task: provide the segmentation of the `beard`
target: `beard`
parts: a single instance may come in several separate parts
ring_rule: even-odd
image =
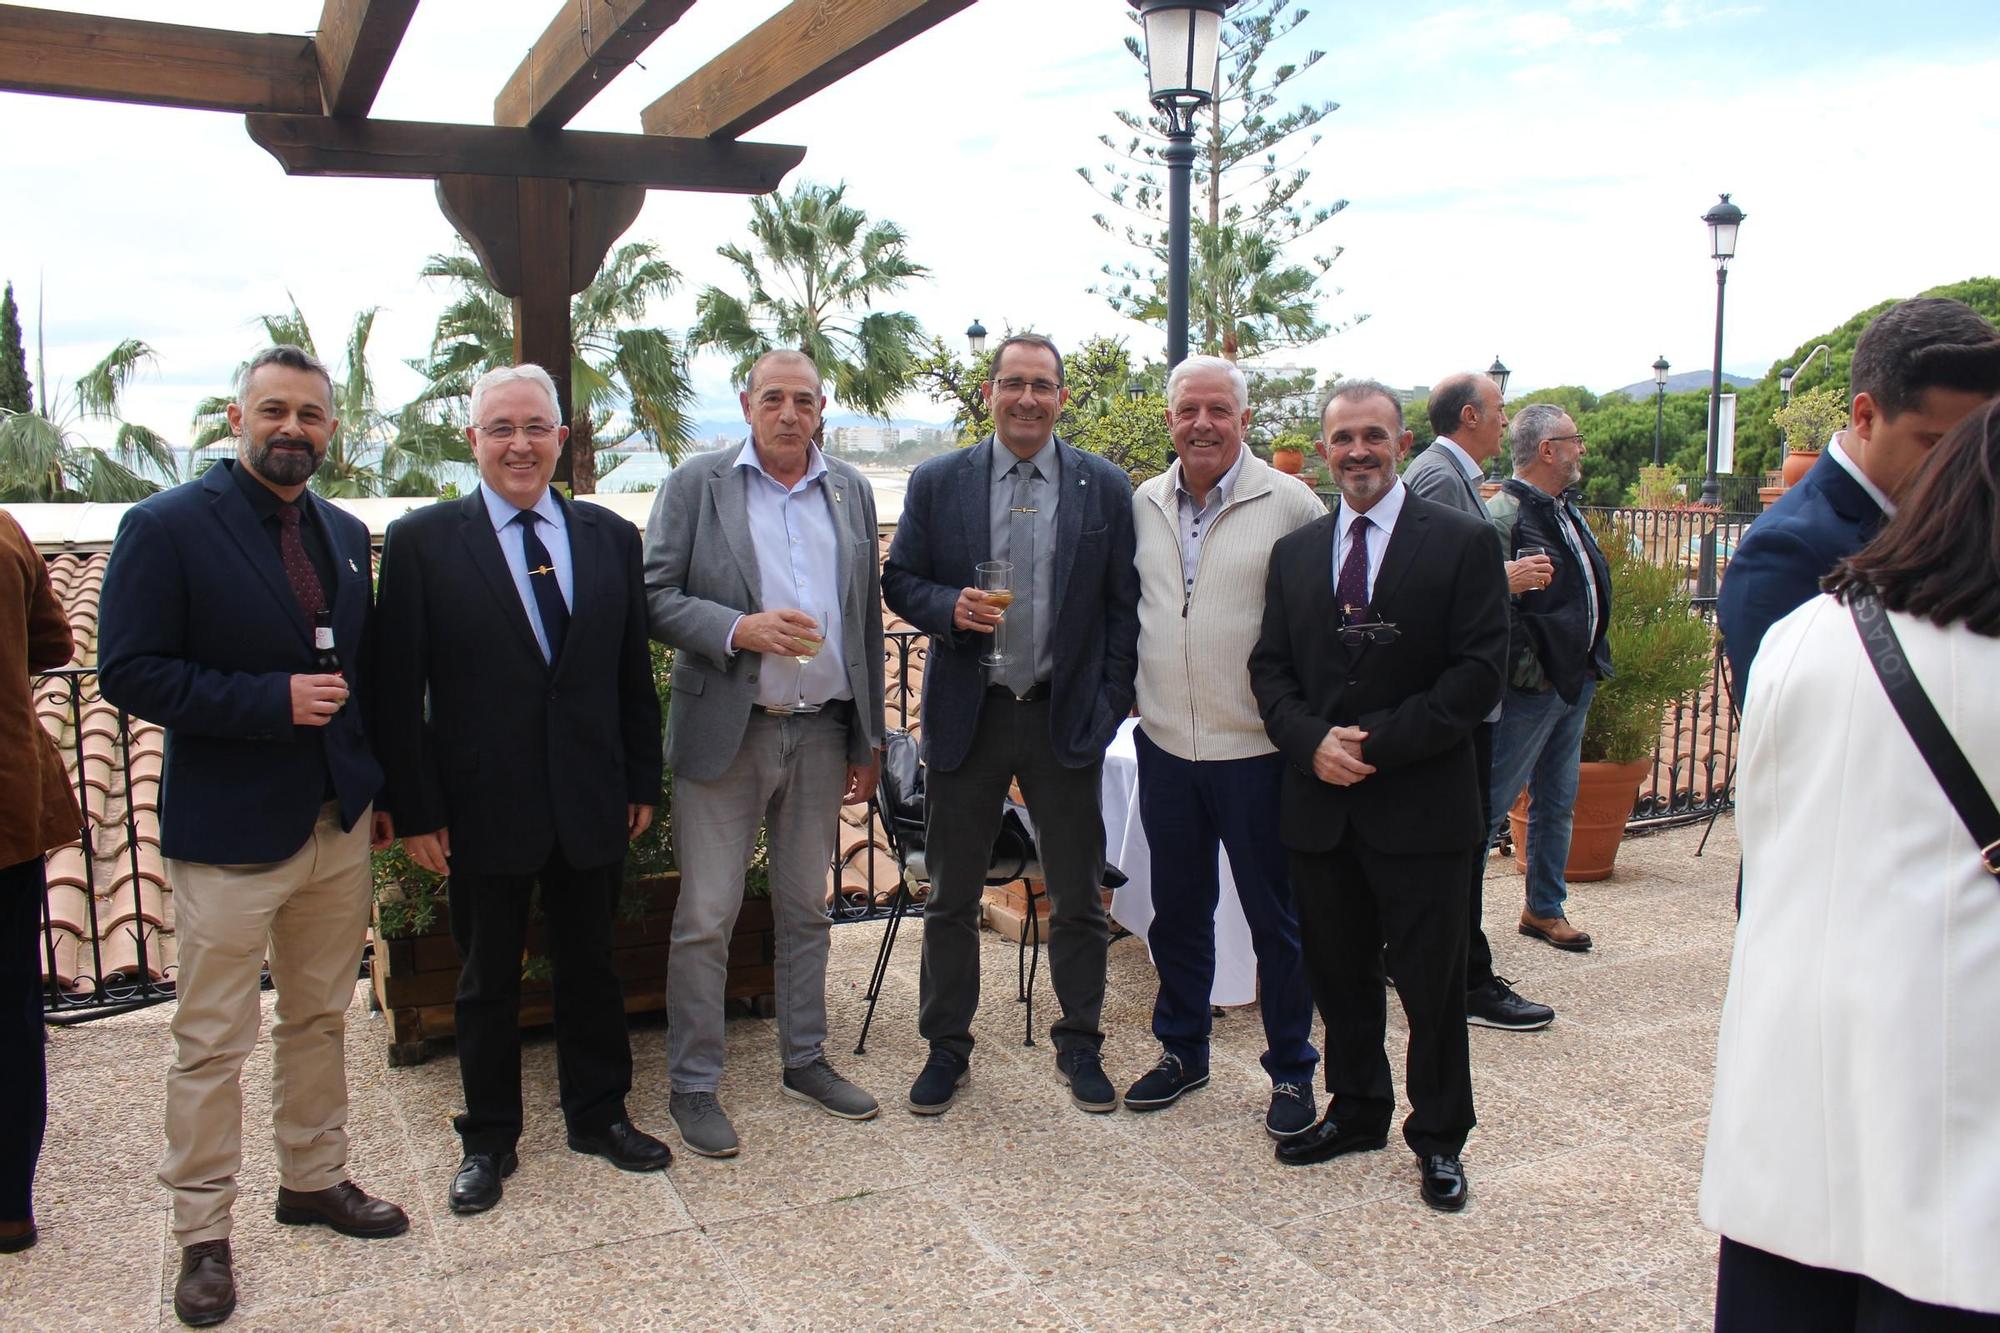
[[[289,486],[307,483],[324,459],[324,451],[314,449],[309,439],[274,436],[259,442],[246,441],[245,460],[258,475],[274,485]],[[278,448],[284,445],[294,445],[300,448]]]
[[[1338,485],[1344,500],[1352,507],[1370,505],[1393,485],[1398,476],[1391,467],[1377,467],[1363,470],[1339,469]]]

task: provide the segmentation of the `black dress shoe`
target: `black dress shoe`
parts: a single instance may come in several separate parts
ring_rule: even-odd
[[[620,1169],[631,1172],[647,1172],[667,1168],[672,1162],[671,1151],[665,1143],[637,1129],[627,1120],[618,1120],[596,1134],[586,1134],[570,1131],[567,1141],[570,1149],[580,1153],[602,1156]]]
[[[470,1214],[485,1211],[498,1203],[502,1195],[502,1180],[514,1173],[518,1164],[517,1154],[511,1150],[501,1154],[471,1153],[466,1155],[452,1181],[449,1194],[450,1209],[455,1213]]]
[[[173,1308],[181,1322],[191,1327],[203,1327],[223,1322],[233,1313],[236,1303],[230,1242],[225,1239],[197,1243],[184,1247],[173,1299]]]
[[[1528,1000],[1516,993],[1507,979],[1496,975],[1480,986],[1467,991],[1466,1012],[1468,1024],[1509,1031],[1535,1031],[1546,1027],[1554,1020],[1555,1012],[1552,1007]]]
[[[1421,1190],[1425,1202],[1435,1209],[1446,1211],[1458,1211],[1464,1207],[1468,1196],[1468,1188],[1464,1171],[1458,1157],[1438,1154],[1421,1158]]]
[[[1321,1163],[1351,1152],[1379,1150],[1386,1146],[1387,1129],[1343,1126],[1336,1121],[1331,1107],[1325,1116],[1310,1128],[1278,1143],[1275,1149],[1276,1159],[1282,1164],[1298,1166]]]
[[[0,1253],[16,1253],[34,1247],[38,1240],[38,1230],[32,1221],[19,1222],[0,1222]]]

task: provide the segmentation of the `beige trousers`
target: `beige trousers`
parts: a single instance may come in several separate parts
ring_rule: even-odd
[[[337,802],[327,803],[307,843],[289,859],[271,864],[224,865],[168,860],[178,943],[178,1001],[172,1024],[176,1056],[167,1077],[166,1144],[158,1179],[172,1193],[173,1231],[180,1246],[229,1237],[244,1123],[239,1073],[258,1036],[261,1019],[259,980],[266,959],[277,995],[272,1033],[274,1137],[281,1184],[294,1190],[319,1190],[346,1180],[348,1106],[344,1064],[344,1012],[352,999],[370,906],[369,811],[343,832]]]

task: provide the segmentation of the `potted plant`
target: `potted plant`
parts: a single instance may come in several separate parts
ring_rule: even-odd
[[[1772,414],[1772,420],[1784,433],[1788,452],[1782,471],[1782,487],[1788,488],[1804,477],[1813,465],[1826,442],[1849,422],[1849,409],[1842,388],[1832,385],[1823,385],[1794,396],[1788,404]]]
[[[1305,455],[1312,443],[1298,432],[1287,431],[1273,438],[1271,449],[1271,462],[1276,469],[1287,474],[1297,476],[1303,473]]]
[[[459,960],[450,933],[446,880],[416,866],[399,844],[373,855],[375,949],[371,966],[371,1005],[387,1017],[391,1066],[419,1063],[426,1057],[425,1041],[452,1035]],[[672,857],[671,772],[664,776],[659,813],[647,832],[629,846],[613,939],[614,963],[622,983],[627,1013],[663,1008],[671,927],[681,881]],[[761,836],[746,875],[745,900],[734,930],[726,994],[731,998],[763,1002],[774,993],[774,926],[770,908],[766,850]],[[536,1026],[551,1022],[550,970],[542,949],[545,932],[538,903],[531,918],[522,971],[521,1025]],[[664,717],[670,697],[671,651],[655,643],[652,647],[654,675]]]
[[[1659,742],[1665,710],[1712,679],[1716,641],[1711,625],[1693,612],[1680,570],[1646,559],[1623,534],[1609,524],[1592,525],[1609,565],[1612,587],[1608,638],[1614,674],[1599,684],[1588,714],[1580,755],[1580,772],[1565,879],[1576,881],[1602,880],[1612,874],[1617,849]],[[1525,871],[1528,794],[1524,791],[1510,812],[1517,864]]]

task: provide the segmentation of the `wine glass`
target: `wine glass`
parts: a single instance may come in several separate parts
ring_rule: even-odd
[[[796,636],[796,641],[806,645],[804,650],[793,654],[795,660],[802,670],[814,659],[825,644],[825,635],[831,619],[830,611],[824,607],[815,607],[810,613],[815,622],[815,633],[813,637]]]
[[[1003,668],[1011,663],[1006,642],[1006,624],[1004,613],[1013,600],[1011,581],[1014,566],[1011,561],[987,561],[977,564],[975,571],[975,587],[985,595],[985,604],[1003,611],[1002,619],[995,627],[986,650],[979,659],[982,666]]]

